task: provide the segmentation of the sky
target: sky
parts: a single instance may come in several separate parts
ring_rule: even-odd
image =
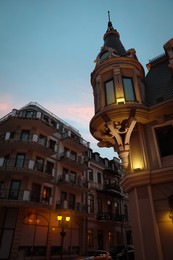
[[[114,27],[120,34],[120,39],[126,50],[134,47],[138,58],[147,73],[146,64],[153,58],[165,52],[163,46],[169,39],[173,38],[172,20],[173,6],[173,0],[89,0],[0,0],[0,118],[9,113],[14,108],[19,109],[30,102],[36,102],[72,126],[79,130],[80,134],[86,141],[90,142],[90,146],[94,152],[99,152],[101,156],[111,159],[117,155],[112,148],[99,148],[95,139],[91,135],[89,129],[89,123],[94,114],[94,104],[92,87],[90,81],[90,77],[91,73],[94,69],[94,61],[103,44],[103,36],[107,29],[108,19],[108,11],[110,11],[110,18]]]

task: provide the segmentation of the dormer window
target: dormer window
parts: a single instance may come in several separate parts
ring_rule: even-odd
[[[127,101],[135,101],[136,99],[134,90],[133,79],[129,77],[122,77],[123,83],[124,92],[125,100],[125,101],[129,102]]]

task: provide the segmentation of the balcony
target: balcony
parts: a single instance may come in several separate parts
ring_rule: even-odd
[[[19,110],[13,109],[12,112],[3,117],[0,121],[1,128],[3,132],[10,131],[15,131],[16,127],[20,125],[21,126],[25,126],[25,129],[31,129],[31,127],[36,127],[34,128],[42,129],[43,132],[47,133],[47,135],[51,135],[57,131],[59,126],[54,119],[46,114],[39,112],[41,111],[29,110]]]
[[[8,132],[0,136],[0,153],[5,155],[6,154],[12,149],[19,149],[19,148],[23,149],[28,149],[36,151],[45,155],[48,157],[56,153],[57,149],[57,146],[54,141],[46,139],[40,138],[39,137],[37,134],[30,134],[24,137],[22,134],[13,134]]]
[[[62,209],[67,210],[71,210],[81,213],[86,213],[86,205],[82,203],[79,202],[73,203],[72,202],[67,200],[62,200],[64,201],[57,201],[56,203],[56,207],[57,211],[59,209],[64,210]]]
[[[22,160],[10,159],[0,158],[0,177],[3,173],[5,175],[18,174],[16,175],[22,174],[22,176],[36,177],[40,177],[45,179],[46,180],[51,180],[54,176],[55,172],[54,168],[50,168],[48,164],[47,165],[39,164],[37,160]]]
[[[62,142],[65,147],[67,145],[72,147],[76,150],[80,151],[82,153],[88,150],[89,148],[89,142],[85,141],[84,139],[79,136],[74,134],[70,131],[66,132],[62,135]]]
[[[59,175],[58,181],[58,185],[65,188],[69,189],[70,187],[74,189],[74,188],[77,189],[81,190],[82,189],[88,189],[88,183],[79,176],[76,178],[72,175],[69,173],[65,174],[64,174],[60,176]]]
[[[115,183],[111,183],[109,184],[104,184],[104,186],[103,190],[107,193],[114,194],[116,196],[121,197],[122,196],[120,187]]]
[[[107,221],[111,221],[122,222],[127,220],[126,217],[126,215],[121,214],[121,215],[109,213],[98,213],[97,216],[97,220],[100,221],[104,221],[102,222]]]
[[[64,166],[72,168],[76,170],[81,171],[85,170],[87,167],[86,163],[85,165],[85,160],[83,156],[78,156],[73,154],[68,151],[69,152],[64,152],[60,154],[60,160],[64,165]]]
[[[33,192],[32,190],[15,190],[11,191],[10,189],[4,189],[0,190],[0,205],[3,206],[10,206],[29,207],[36,207],[47,208],[51,208],[52,206],[52,198],[51,196],[46,198],[47,199],[42,198],[42,197],[40,194],[39,196],[37,199],[37,200],[32,196]]]

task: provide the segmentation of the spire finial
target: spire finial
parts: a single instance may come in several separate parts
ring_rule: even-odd
[[[110,11],[108,11],[108,20],[110,23]]]
[[[108,31],[113,30],[114,29],[110,20],[110,11],[108,11]]]

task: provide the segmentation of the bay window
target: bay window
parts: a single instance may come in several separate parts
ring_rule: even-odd
[[[106,82],[105,83],[105,89],[106,105],[107,105],[111,104],[115,102],[115,97],[114,82],[112,78],[111,80],[110,80]]]
[[[129,77],[122,77],[123,82],[124,92],[125,100],[128,101],[135,101],[136,99],[134,89],[133,83],[133,79]]]

